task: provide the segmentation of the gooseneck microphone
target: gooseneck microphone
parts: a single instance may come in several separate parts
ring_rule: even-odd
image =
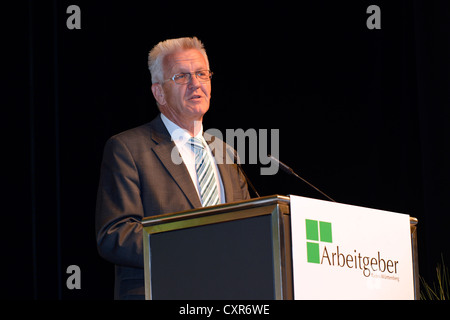
[[[260,196],[253,184],[248,177],[245,172],[242,168],[240,164],[238,162],[237,165],[241,172],[243,174],[249,185],[257,197],[259,198]]]
[[[234,162],[237,166],[240,172],[242,173],[246,180],[248,184],[258,198],[260,197],[260,196],[253,184],[250,180],[241,166],[238,158],[237,153],[234,149],[227,148],[227,151],[229,151],[232,153]]]
[[[287,173],[296,177],[304,182],[308,185],[313,188],[324,196],[329,200],[333,202],[337,202],[335,200],[313,185],[293,171],[294,170],[276,158],[269,154],[268,157],[277,163],[281,169]]]

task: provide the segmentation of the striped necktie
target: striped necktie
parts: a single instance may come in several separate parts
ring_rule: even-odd
[[[209,156],[208,157],[207,151],[199,138],[191,137],[188,141],[195,154],[195,166],[200,190],[199,190],[203,207],[209,206],[216,205],[220,203],[219,195],[216,181],[214,173],[214,169]]]

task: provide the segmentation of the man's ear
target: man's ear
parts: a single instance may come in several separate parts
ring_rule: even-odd
[[[166,104],[165,95],[162,87],[161,84],[157,83],[153,83],[155,84],[152,84],[151,89],[154,97],[159,105],[164,105]]]

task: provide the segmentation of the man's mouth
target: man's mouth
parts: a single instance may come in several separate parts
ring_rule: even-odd
[[[203,97],[199,95],[193,95],[193,96],[189,98],[189,100],[193,100],[200,99]]]

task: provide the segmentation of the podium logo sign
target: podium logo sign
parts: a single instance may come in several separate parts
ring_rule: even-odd
[[[332,243],[332,224],[329,222],[305,219],[306,229],[306,233],[307,245],[307,261],[311,263],[315,263],[319,264],[321,261],[320,256],[319,241],[328,243]]]
[[[294,299],[414,299],[414,288],[409,216],[408,215],[295,196],[291,196],[291,223]]]
[[[399,260],[383,259],[379,250],[376,257],[365,256],[355,250],[354,249],[352,254],[343,253],[338,244],[335,250],[328,248],[324,245],[321,255],[320,250],[319,243],[332,243],[332,224],[329,222],[305,219],[307,246],[307,263],[323,264],[331,266],[336,266],[362,270],[362,274],[366,277],[373,276],[376,272],[380,273],[379,277],[383,279],[400,281],[397,275]]]

